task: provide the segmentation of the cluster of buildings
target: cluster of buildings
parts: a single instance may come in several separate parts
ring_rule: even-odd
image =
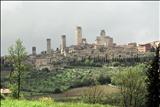
[[[82,28],[79,26],[76,27],[75,39],[76,45],[66,46],[66,35],[62,35],[61,37],[60,48],[58,48],[55,50],[52,49],[51,39],[49,38],[46,39],[47,44],[46,42],[47,47],[46,50],[41,52],[42,53],[37,54],[36,50],[36,46],[32,47],[32,54],[29,55],[27,61],[28,63],[32,63],[32,64],[36,69],[40,69],[47,68],[50,70],[54,69],[55,68],[61,64],[65,65],[67,61],[71,61],[73,59],[80,60],[87,57],[94,58],[98,57],[110,59],[114,58],[135,57],[143,55],[151,51],[155,50],[155,49],[158,45],[160,42],[160,41],[154,41],[149,43],[141,44],[133,43],[129,43],[126,45],[116,45],[118,44],[114,43],[113,38],[107,35],[105,31],[106,30],[101,30],[100,33],[100,35],[96,37],[95,43],[88,43],[86,38],[83,37]]]
[[[94,49],[96,49],[100,47],[112,47],[116,45],[117,44],[113,43],[113,38],[109,37],[111,36],[106,36],[105,30],[101,30],[100,35],[99,37],[98,35],[95,41],[96,42],[91,44],[87,43],[87,42],[86,38],[83,38],[82,33],[82,29],[79,25],[76,29],[76,37],[75,35],[76,40],[76,44],[74,45],[72,45],[69,47],[66,46],[66,35],[63,35],[61,36],[60,51],[61,54],[73,52],[75,50],[82,50],[82,48],[84,48],[86,46],[90,47]],[[41,52],[41,54],[51,54],[55,52],[55,50],[54,52],[52,48],[51,50],[51,39],[48,38],[46,39],[47,43],[47,47],[46,51]],[[32,47],[32,55],[36,55],[36,47]],[[59,49],[58,47],[56,51],[60,50]]]
[[[160,41],[154,41],[152,42],[151,42],[143,44],[139,44],[138,48],[137,46],[139,52],[144,52],[151,51],[153,49],[154,50],[160,43]]]
[[[73,60],[71,59],[75,58],[78,60],[80,60],[85,57],[106,57],[110,59],[113,58],[120,57],[118,56],[125,57],[134,57],[138,55],[142,55],[150,51],[151,51],[151,49],[157,47],[160,42],[160,41],[155,41],[150,43],[142,44],[137,45],[137,43],[129,43],[126,45],[115,45],[117,44],[113,42],[113,38],[107,35],[106,34],[105,30],[101,30],[100,33],[100,35],[96,37],[95,43],[87,43],[87,39],[83,37],[82,30],[83,29],[79,26],[77,26],[76,29],[75,39],[76,43],[77,44],[66,47],[66,35],[62,35],[61,37],[60,48],[58,48],[55,50],[54,51],[51,47],[51,39],[47,38],[46,40],[47,44],[47,47],[45,51],[43,51],[39,54],[36,53],[36,47],[32,47],[32,53],[29,57],[29,61],[32,62],[36,69],[41,69],[46,68],[51,69],[49,70],[56,68],[54,67],[58,65],[58,62],[65,64],[66,59],[69,60]]]

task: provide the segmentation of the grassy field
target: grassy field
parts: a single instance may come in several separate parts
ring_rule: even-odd
[[[7,100],[2,100],[1,103],[1,107],[115,107],[113,106],[107,105],[93,104],[95,105],[91,104],[77,103],[66,103],[56,102],[52,102],[36,101],[22,100],[18,100],[6,99]]]
[[[71,89],[63,93],[64,96],[82,96],[85,91],[90,91],[90,88],[88,87],[80,87],[82,88],[77,88]],[[119,91],[119,89],[114,87],[112,87],[108,85],[101,85],[97,86],[101,89],[102,89],[103,93],[106,95],[114,93],[118,93]],[[94,87],[96,86],[91,86]]]
[[[73,100],[79,97],[83,96],[83,95],[86,91],[90,91],[90,88],[88,87],[83,87],[79,88],[75,88],[71,89],[59,94],[54,94],[48,93],[50,94],[44,93],[45,94],[41,93],[33,93],[32,96],[28,96],[32,99],[37,99],[41,97],[49,97],[54,98],[54,99],[59,101],[62,100],[63,100],[63,101],[71,98],[72,99],[73,97]],[[109,86],[110,85],[100,85],[97,87],[101,88],[105,96],[106,95],[107,95],[115,93],[119,93],[120,90],[118,88]],[[96,86],[91,86],[94,87]]]

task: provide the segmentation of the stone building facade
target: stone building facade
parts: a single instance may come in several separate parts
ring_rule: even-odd
[[[139,44],[138,49],[139,52],[146,52],[150,51],[152,47],[151,44],[147,43],[149,44]]]
[[[113,46],[113,38],[112,38],[108,36],[106,36],[105,30],[101,30],[100,35],[101,36],[97,36],[95,44],[98,45],[102,46],[111,47]]]

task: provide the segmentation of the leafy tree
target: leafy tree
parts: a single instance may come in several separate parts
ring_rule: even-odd
[[[104,89],[98,85],[94,86],[90,86],[89,89],[84,91],[82,97],[81,96],[82,100],[83,101],[89,103],[93,103],[93,104],[101,102],[104,96]]]
[[[100,74],[99,79],[98,77],[98,81],[101,85],[105,84],[107,84],[111,83],[111,79],[108,75]]]
[[[147,73],[147,79],[146,81],[148,94],[147,92],[147,100],[146,104],[148,104],[145,106],[150,107],[159,107],[160,105],[160,76],[159,61],[159,55],[160,43],[156,50],[156,55],[152,62],[150,67],[148,69],[146,75]]]
[[[127,67],[123,69],[120,70],[119,73],[117,73],[113,78],[113,82],[114,80],[115,84],[119,86],[122,98],[121,100],[122,104],[123,107],[142,107],[144,106],[145,98],[145,92],[146,94],[145,90],[146,86],[145,85],[145,81],[144,81],[146,77],[145,73],[143,71],[145,70],[145,66],[142,64],[143,65],[138,65],[134,67]]]
[[[18,39],[15,44],[16,45],[12,45],[9,49],[9,58],[10,60],[13,64],[14,71],[13,69],[11,76],[10,74],[10,79],[12,79],[13,80],[11,84],[12,86],[13,88],[14,86],[14,92],[12,91],[15,95],[14,97],[18,98],[18,99],[20,98],[21,82],[21,78],[22,74],[25,69],[25,64],[24,62],[26,58],[27,54],[24,46],[23,45],[21,40],[19,39]],[[16,87],[17,87],[15,90],[15,84],[16,82]]]
[[[155,52],[155,48],[152,46],[150,50],[151,52]]]
[[[84,65],[89,65],[90,64],[90,60],[88,59],[86,59],[84,63],[86,64]]]

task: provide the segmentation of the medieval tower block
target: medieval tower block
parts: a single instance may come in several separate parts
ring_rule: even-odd
[[[102,37],[106,36],[105,30],[101,30],[100,35],[100,36],[104,36]]]
[[[77,26],[76,31],[76,45],[80,45],[82,42],[82,28],[79,26]]]
[[[61,52],[65,52],[64,51],[66,47],[66,37],[67,36],[63,35],[61,37]]]
[[[32,47],[32,55],[36,55],[36,47]]]
[[[47,54],[51,54],[51,39],[48,38],[47,41]]]

